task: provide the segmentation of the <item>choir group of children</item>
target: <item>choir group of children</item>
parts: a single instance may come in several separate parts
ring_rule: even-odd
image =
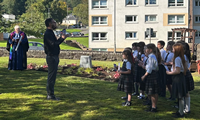
[[[156,48],[155,44],[151,44],[145,45],[145,42],[133,43],[131,48],[125,48],[122,54],[123,58],[123,66],[119,72],[121,76],[120,77],[118,85],[118,91],[122,91],[126,93],[126,97],[121,97],[126,101],[121,104],[124,106],[131,106],[131,100],[132,96],[137,96],[138,99],[144,99],[144,105],[150,105],[150,109],[145,110],[151,112],[157,112],[157,108],[158,96],[166,97],[166,86],[167,86],[170,96],[169,100],[173,100],[178,99],[178,105],[179,110],[175,113],[174,112],[174,117],[178,118],[179,117],[184,117],[184,113],[190,113],[190,98],[189,91],[194,90],[194,83],[193,78],[188,68],[190,68],[191,57],[189,45],[183,41],[179,41],[176,43],[172,41],[169,41],[166,48],[166,52],[164,49],[165,43],[164,41],[158,41]],[[145,92],[147,96],[145,98]]]

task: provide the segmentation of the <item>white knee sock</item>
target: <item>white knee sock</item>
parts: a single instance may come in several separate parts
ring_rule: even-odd
[[[190,110],[190,97],[185,97],[185,104],[186,102],[185,107],[185,112],[189,112]]]

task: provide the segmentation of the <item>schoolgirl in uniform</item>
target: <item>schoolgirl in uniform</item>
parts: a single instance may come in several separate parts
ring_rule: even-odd
[[[118,72],[121,74],[118,86],[118,89],[116,90],[126,92],[128,95],[128,99],[123,103],[121,104],[124,106],[131,106],[131,95],[133,91],[132,86],[133,88],[133,61],[132,52],[129,51],[131,50],[124,50],[122,54],[123,56],[124,61],[123,64],[122,69]]]
[[[174,118],[184,117],[184,97],[186,96],[187,92],[185,76],[187,69],[186,62],[184,56],[184,50],[182,45],[178,43],[173,46],[173,50],[174,54],[173,63],[172,67],[171,72],[167,71],[166,72],[168,75],[172,75],[172,98],[178,98],[179,100],[179,111],[176,112]]]
[[[158,86],[157,81],[158,77],[157,74],[158,66],[158,62],[156,56],[156,46],[153,44],[148,44],[147,46],[146,53],[148,54],[148,58],[146,66],[141,66],[146,69],[146,73],[141,77],[141,80],[145,80],[146,78],[146,83],[145,88],[146,94],[150,96],[151,98],[152,105],[149,107],[151,108],[146,111],[155,112],[157,112],[157,108],[158,92]]]
[[[138,63],[136,63],[138,67],[137,66],[137,71],[135,75],[135,79],[136,83],[140,85],[140,96],[139,94],[138,99],[144,99],[145,97],[144,93],[145,89],[145,82],[141,80],[141,78],[145,73],[146,72],[145,69],[144,69],[140,66],[138,66],[139,61],[142,61],[143,62],[146,57],[144,53],[144,45],[146,45],[142,42],[138,43],[137,49],[139,53],[136,60],[138,60],[136,62]]]
[[[186,85],[188,93],[187,94],[185,98],[184,97],[185,101],[185,106],[184,113],[190,113],[190,100],[191,100],[189,92],[190,91],[194,90],[194,81],[192,76],[189,70],[190,66],[191,59],[190,55],[191,56],[189,45],[187,43],[183,43],[185,51],[184,57],[185,57],[187,68],[188,68],[185,76],[186,81]]]
[[[166,64],[167,68],[168,71],[171,70],[172,64],[173,64],[172,61],[174,56],[173,49],[173,45],[176,43],[172,41],[169,41],[167,45],[167,49],[166,47],[167,51],[167,55],[166,53],[165,58],[163,62],[165,66]],[[172,100],[171,92],[172,90],[172,80],[171,75],[167,75],[166,78],[167,78],[166,81],[166,85],[170,94],[170,97],[167,99]]]
[[[159,96],[164,97],[166,96],[166,69],[164,65],[162,63],[162,59],[160,51],[157,47],[156,49],[157,50],[156,55],[157,58],[159,71],[158,72],[158,82],[159,94],[158,92]]]

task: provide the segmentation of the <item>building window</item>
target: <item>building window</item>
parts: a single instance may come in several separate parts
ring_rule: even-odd
[[[174,36],[174,40],[181,40],[181,32],[175,32]],[[172,32],[168,32],[168,40],[172,40]]]
[[[156,22],[157,20],[156,21],[157,17],[156,15],[145,15],[145,22]]]
[[[103,41],[107,40],[107,33],[92,33],[92,39],[93,41],[97,41],[98,40]]]
[[[137,0],[126,0],[126,5],[129,6],[137,5]]]
[[[93,48],[92,51],[107,51],[107,49],[103,48]]]
[[[195,16],[195,23],[200,23],[200,16]]]
[[[200,0],[195,0],[195,6],[200,6]]]
[[[184,0],[169,0],[169,4],[168,2],[169,6],[184,6]]]
[[[126,23],[130,23],[137,22],[137,16],[126,16]]]
[[[153,5],[157,4],[157,1],[155,0],[145,0],[145,4],[148,5]]]
[[[200,31],[198,31],[195,33],[196,35],[195,34],[196,38],[200,38]]]
[[[125,36],[127,40],[128,39],[136,39],[137,37],[137,32],[126,32],[125,34],[127,35]]]
[[[107,8],[107,0],[92,0],[92,8]]]
[[[107,25],[107,17],[92,17],[92,22],[93,20],[92,24],[95,25]]]
[[[153,35],[152,33],[151,38],[156,38],[157,36],[157,32],[155,31],[153,31]],[[148,39],[149,37],[145,31],[145,38]]]
[[[168,24],[183,24],[184,22],[184,15],[169,15],[168,18]]]

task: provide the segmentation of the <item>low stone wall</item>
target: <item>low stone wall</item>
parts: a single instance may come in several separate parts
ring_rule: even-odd
[[[77,59],[79,60],[82,55],[91,56],[92,58],[92,60],[107,61],[122,61],[122,53],[105,52],[87,51],[77,51],[73,50],[75,51],[65,50],[61,50],[60,53],[59,58],[62,59]],[[45,58],[46,56],[47,55],[43,52],[45,51],[39,50],[29,50],[27,53],[28,58]],[[9,56],[9,52],[5,49],[7,48],[0,47],[0,57],[4,57]]]

